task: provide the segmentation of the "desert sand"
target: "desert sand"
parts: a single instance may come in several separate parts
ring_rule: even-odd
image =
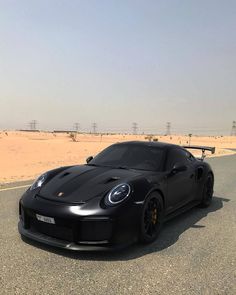
[[[166,136],[156,135],[151,138],[146,135],[124,135],[78,134],[74,142],[69,133],[34,132],[12,131],[0,131],[0,185],[7,183],[26,180],[32,180],[43,172],[60,166],[85,163],[85,159],[90,155],[94,156],[104,148],[114,143],[118,142],[134,140],[144,140],[146,141],[156,139],[159,141],[185,145],[189,144],[189,136],[177,135]],[[216,147],[216,153],[208,156],[218,156],[229,155],[236,152],[229,149],[236,149],[236,137],[228,136],[191,136],[191,145],[203,145]]]

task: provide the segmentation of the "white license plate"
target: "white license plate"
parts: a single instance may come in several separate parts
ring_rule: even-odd
[[[36,216],[37,220],[48,223],[53,224],[55,224],[55,222],[54,218],[40,215],[38,214],[36,214]]]

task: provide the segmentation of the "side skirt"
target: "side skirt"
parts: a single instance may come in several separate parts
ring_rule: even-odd
[[[196,200],[194,201],[193,201],[184,206],[169,214],[165,216],[164,221],[165,222],[183,213],[200,204],[201,201],[200,200]]]

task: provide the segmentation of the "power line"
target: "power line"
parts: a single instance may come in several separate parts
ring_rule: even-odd
[[[136,135],[137,134],[138,126],[138,125],[135,121],[132,125],[133,134]]]
[[[233,121],[232,124],[231,136],[236,136],[236,121]]]
[[[158,126],[154,125],[142,125],[141,131],[147,134],[163,134],[163,129],[166,130],[164,134],[168,135],[173,134],[183,134],[204,135],[204,134],[213,136],[220,135],[229,134],[236,137],[236,120],[232,122],[232,126],[230,131],[228,125],[228,132],[227,127],[225,128],[221,126],[218,129],[217,126],[191,125],[186,124],[185,126],[180,125],[176,124],[173,126],[171,122],[167,122]],[[113,132],[114,133],[128,133],[132,132],[134,134],[140,134],[140,128],[137,122],[133,122],[130,127],[122,124],[120,125],[108,126],[101,131],[107,133]],[[39,124],[37,120],[31,120],[27,125],[26,129],[30,131],[34,131],[39,129]],[[83,132],[87,131],[96,134],[98,128],[97,123],[92,123],[90,128],[84,128]],[[68,125],[66,129],[67,130],[81,131],[81,125],[77,122],[75,122],[71,130]]]
[[[30,130],[36,130],[36,128],[37,124],[38,124],[36,120],[32,120],[32,122],[31,120],[29,124]]]
[[[76,132],[78,132],[80,128],[80,124],[78,123],[74,123],[74,128]]]
[[[166,125],[166,135],[170,135],[171,133],[171,122],[167,122]]]
[[[92,129],[94,134],[98,133],[97,132],[97,123],[92,123]]]
[[[190,133],[188,134],[189,138],[189,147],[191,144],[191,140],[192,134]]]

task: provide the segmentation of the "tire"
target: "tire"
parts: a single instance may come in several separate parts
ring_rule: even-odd
[[[205,208],[209,206],[211,204],[213,195],[213,191],[214,181],[213,176],[210,172],[207,176],[203,189],[202,198],[202,200],[200,204],[200,207]]]
[[[139,239],[141,243],[145,243],[146,244],[151,243],[156,240],[161,230],[163,224],[164,214],[164,207],[162,198],[160,194],[156,192],[153,192],[147,197],[143,206],[141,217],[140,231],[140,235]]]

